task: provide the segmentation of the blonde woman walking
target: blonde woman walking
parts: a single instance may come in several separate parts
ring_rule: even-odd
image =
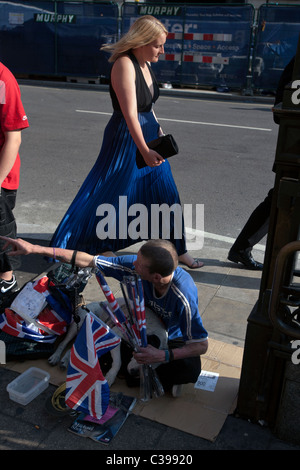
[[[87,251],[93,255],[109,251],[116,252],[140,241],[151,238],[151,206],[165,204],[170,207],[174,204],[181,204],[178,193],[172,174],[169,162],[148,147],[146,143],[163,134],[152,108],[159,96],[159,87],[150,65],[157,62],[163,52],[168,32],[162,23],[152,16],[144,15],[135,21],[128,32],[117,43],[103,46],[102,50],[112,53],[109,60],[112,64],[110,82],[110,94],[114,112],[106,127],[99,156],[52,238],[51,246]],[[180,239],[175,233],[175,225],[174,214],[170,213],[170,228],[168,237],[164,237],[161,224],[155,238],[167,238],[174,243],[181,262],[191,268],[199,268],[204,264],[189,255],[186,249],[183,222]],[[135,204],[142,204],[147,210],[147,220],[138,221],[137,214],[130,215],[130,209]],[[135,159],[137,147],[148,165],[141,169],[137,168]],[[129,230],[130,224],[136,228],[139,224],[139,238]],[[109,206],[114,209],[109,215],[101,211]],[[120,200],[126,201],[126,218],[124,212],[124,206],[120,207]],[[107,231],[104,236],[100,229],[106,224]],[[124,233],[124,220],[126,220],[126,233]]]

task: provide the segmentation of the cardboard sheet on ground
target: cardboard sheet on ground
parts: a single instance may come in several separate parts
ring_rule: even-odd
[[[182,396],[174,398],[167,394],[159,398],[154,398],[147,402],[139,400],[133,411],[137,415],[197,436],[212,441],[216,439],[228,415],[234,410],[237,398],[243,353],[243,348],[210,339],[208,352],[202,359],[202,375],[199,379],[197,388],[192,384],[184,385]],[[8,362],[5,366],[20,373],[32,366],[38,367],[49,372],[51,376],[50,383],[58,386],[64,383],[66,374],[57,367],[51,367],[45,359],[29,360],[23,363],[13,362]],[[118,379],[112,387],[112,391],[121,392],[129,396],[140,397],[140,392],[138,388],[128,388],[124,380]]]

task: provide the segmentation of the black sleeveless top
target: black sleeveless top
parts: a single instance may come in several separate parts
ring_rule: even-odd
[[[144,78],[142,71],[136,58],[133,53],[129,53],[128,56],[132,61],[135,69],[136,77],[136,88],[137,104],[138,112],[147,112],[151,111],[152,105],[158,99],[159,95],[159,87],[155,76],[151,68],[147,62],[147,64],[152,78],[153,84],[153,98],[149,88]],[[112,102],[113,108],[116,111],[121,111],[121,109],[117,97],[110,81],[110,94]]]

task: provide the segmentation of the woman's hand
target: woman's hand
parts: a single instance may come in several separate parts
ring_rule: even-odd
[[[147,154],[143,154],[143,157],[147,165],[151,167],[155,167],[159,166],[165,161],[163,157],[158,153],[154,150],[149,148],[148,150],[149,150]]]

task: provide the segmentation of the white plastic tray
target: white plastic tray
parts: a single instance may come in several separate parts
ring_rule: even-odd
[[[26,405],[34,399],[48,387],[50,378],[50,374],[43,370],[35,367],[31,367],[20,375],[9,384],[8,384],[6,389],[9,394],[10,399],[23,405]]]

